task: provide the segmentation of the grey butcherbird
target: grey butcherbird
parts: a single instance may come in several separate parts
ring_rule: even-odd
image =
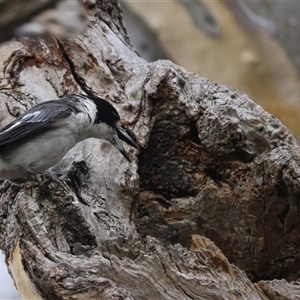
[[[95,138],[107,140],[115,146],[123,155],[126,159],[130,161],[129,157],[122,144],[121,139],[139,150],[138,145],[122,126],[120,120],[119,114],[111,104],[105,100],[94,96],[89,96],[81,94],[73,94],[64,97],[58,100],[44,102],[35,106],[20,116],[1,130],[0,131],[0,179],[14,179],[25,178],[31,174],[42,172],[53,166],[64,157],[64,155],[80,141],[90,138]]]

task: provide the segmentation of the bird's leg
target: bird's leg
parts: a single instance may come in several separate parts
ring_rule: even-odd
[[[54,182],[60,185],[64,185],[66,184],[63,179],[53,172],[49,171],[43,172],[38,172],[34,171],[36,172],[31,172],[31,173],[26,179],[22,179],[25,184],[25,186],[27,189],[32,188],[39,186],[43,186],[52,182]]]

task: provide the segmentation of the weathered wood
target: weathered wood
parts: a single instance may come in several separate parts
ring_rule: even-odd
[[[283,295],[291,295],[288,285],[278,281],[253,284],[248,278],[255,280],[280,277],[295,279],[299,277],[299,223],[299,150],[293,137],[283,125],[244,95],[235,90],[190,73],[169,61],[146,62],[136,54],[127,37],[119,4],[115,1],[91,1],[85,1],[88,11],[89,24],[85,33],[67,41],[59,40],[49,36],[33,39],[27,38],[2,45],[0,51],[3,62],[0,66],[0,118],[2,126],[12,120],[13,116],[39,102],[56,98],[68,93],[84,91],[102,96],[113,103],[127,127],[136,137],[142,149],[140,153],[133,149],[128,149],[133,161],[130,165],[110,144],[96,140],[84,141],[71,150],[53,170],[66,176],[70,179],[62,181],[44,176],[22,183],[3,182],[1,186],[0,217],[0,247],[5,253],[9,268],[22,296],[46,299],[270,299],[278,288]]]
[[[218,85],[206,79],[199,79],[196,75],[182,72],[178,67],[171,68],[167,62],[156,63],[156,69],[151,72],[157,74],[144,86],[148,93],[153,93],[159,85],[157,78],[163,78],[164,86],[163,95],[155,102],[153,123],[148,146],[139,156],[140,192],[137,208],[137,226],[140,233],[153,235],[189,246],[189,232],[201,233],[215,241],[229,259],[247,272],[251,279],[276,278],[299,278],[298,244],[299,226],[299,211],[298,207],[299,185],[297,177],[299,173],[299,150],[295,140],[281,122],[267,113],[245,96],[230,88]]]
[[[300,298],[300,285],[298,281],[288,283],[286,280],[282,279],[283,280],[262,281],[261,281],[256,284],[257,288],[259,286],[263,292],[269,299],[284,300],[288,299],[289,300],[299,300]]]

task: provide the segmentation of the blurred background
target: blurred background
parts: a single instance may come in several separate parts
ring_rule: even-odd
[[[132,42],[142,57],[150,61],[154,61],[159,58],[166,58],[203,77],[207,77],[221,84],[229,85],[246,94],[254,101],[281,120],[292,132],[296,138],[300,139],[300,88],[299,83],[300,61],[300,1],[250,0],[239,1],[225,0],[197,0],[193,1],[183,0],[169,0],[161,2],[151,1],[129,1],[121,1],[125,12],[125,24]]]
[[[120,1],[124,12],[125,23],[132,43],[143,58],[150,62],[160,59],[168,59],[192,72],[211,79],[221,84],[229,85],[246,94],[254,101],[281,120],[291,131],[298,141],[300,138],[300,88],[299,84],[300,62],[300,1],[250,0],[239,1],[221,0],[197,0],[131,1]],[[62,28],[63,36],[68,35],[69,25],[64,25],[67,19],[63,12],[67,10],[61,5],[59,14],[51,1],[51,7],[34,17],[34,21],[39,27],[30,26],[17,31],[19,35],[30,35],[30,28],[38,28],[39,32],[48,31],[53,32],[51,28],[55,25],[55,34]],[[18,295],[7,272],[4,262],[4,256],[0,254],[0,299],[19,299]],[[71,14],[72,34],[76,34],[74,19],[77,14]],[[84,23],[84,13],[80,12],[77,22]],[[73,8],[67,8],[69,16]],[[55,1],[60,4],[66,1]],[[1,15],[1,0],[0,2],[0,17]]]

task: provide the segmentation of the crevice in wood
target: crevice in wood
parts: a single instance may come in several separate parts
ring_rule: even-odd
[[[68,64],[69,66],[69,68],[72,74],[74,79],[76,82],[87,95],[92,95],[93,97],[93,92],[86,84],[84,79],[76,72],[76,68],[73,61],[72,60],[67,53],[64,47],[63,42],[57,40],[57,42],[64,58]]]
[[[89,170],[85,162],[86,161],[81,161],[77,162],[73,162],[71,167],[67,175],[71,182],[67,182],[70,188],[75,192],[78,199],[81,203],[85,205],[89,205],[84,199],[81,194],[81,186],[86,183],[90,175]]]

